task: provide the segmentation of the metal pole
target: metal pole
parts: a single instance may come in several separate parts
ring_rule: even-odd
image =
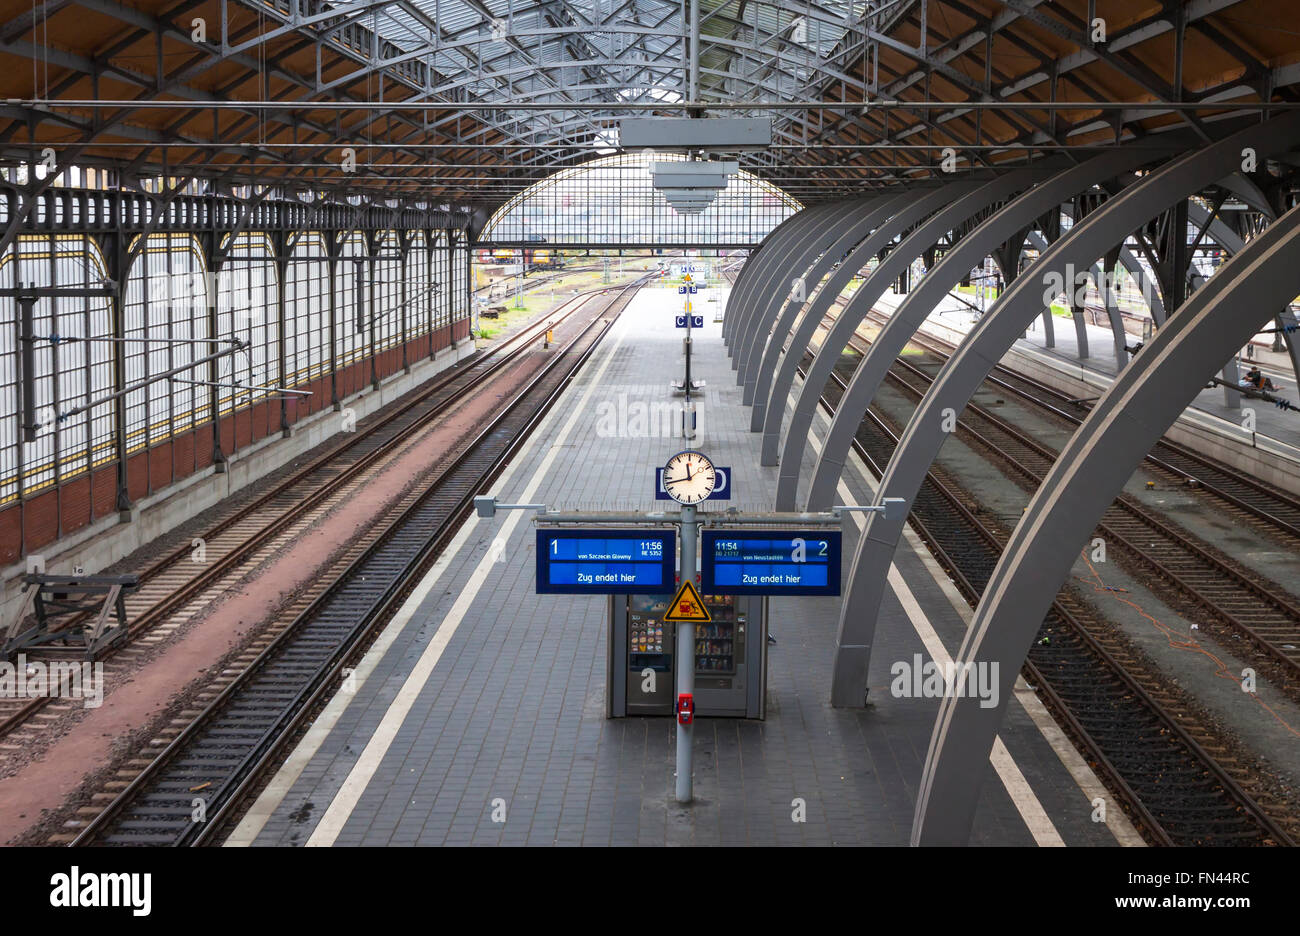
[[[676,731],[676,800],[680,803],[690,803],[693,798],[692,752],[693,725],[683,725],[679,718]],[[687,622],[677,624],[677,696],[693,694],[695,655],[695,624]],[[684,505],[681,510],[680,532],[681,546],[679,574],[682,582],[694,581],[698,532],[695,506]]]
[[[22,401],[22,419],[23,441],[29,443],[35,442],[38,425],[36,418],[35,393],[34,339],[33,335],[34,307],[37,300],[33,297],[19,297],[18,302],[20,309],[20,327],[19,331]]]
[[[691,336],[691,313],[687,312],[687,332],[685,342],[685,398],[688,404],[691,400],[691,393],[692,387],[690,366],[691,362],[692,339]]]
[[[689,89],[690,103],[694,105],[699,102],[700,42],[699,0],[690,0],[690,18],[689,77],[690,85]]]

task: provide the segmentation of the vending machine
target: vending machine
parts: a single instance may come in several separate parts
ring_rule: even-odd
[[[767,648],[767,598],[760,596],[722,596],[703,596],[712,623],[695,625],[695,702],[697,716],[765,718]],[[608,636],[606,695],[608,717],[673,715],[677,669],[675,624],[662,621],[673,596],[610,595],[607,614]]]

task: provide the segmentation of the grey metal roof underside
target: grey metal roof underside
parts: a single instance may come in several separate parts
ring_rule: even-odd
[[[1294,0],[1188,0],[1142,5],[1115,0],[699,0],[698,94],[691,91],[688,0],[38,0],[0,28],[0,162],[28,161],[47,144],[84,162],[126,166],[136,176],[184,172],[236,182],[280,180],[290,189],[365,191],[494,205],[560,167],[578,164],[609,149],[621,119],[655,113],[770,117],[775,147],[739,157],[743,166],[807,202],[937,174],[940,147],[954,146],[964,168],[999,168],[1038,154],[1081,146],[1119,145],[1177,126],[1209,139],[1228,105],[1300,101],[1300,36],[1276,26],[1300,8]],[[346,178],[337,171],[341,147],[355,148],[362,169]],[[1110,25],[1105,43],[1091,42],[1086,19],[1095,13]],[[205,43],[192,39],[190,23],[204,17],[211,34]],[[138,101],[168,104],[172,109],[123,106]],[[1093,102],[1123,109],[1080,109]]]

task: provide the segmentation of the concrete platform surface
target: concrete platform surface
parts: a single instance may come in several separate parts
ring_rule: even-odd
[[[605,601],[599,598],[535,595],[532,515],[511,511],[490,520],[470,519],[235,831],[228,845],[664,844],[908,844],[915,795],[939,700],[894,697],[890,690],[894,662],[951,658],[970,611],[914,536],[900,551],[878,634],[867,709],[834,709],[827,701],[839,599],[773,599],[766,721],[700,718],[695,733],[695,803],[683,807],[674,801],[674,724],[671,718],[605,718]],[[706,380],[700,437],[688,446],[668,426],[635,417],[669,399],[668,380],[680,377],[682,333],[672,328],[676,292],[648,288],[638,296],[493,490],[503,500],[577,508],[652,508],[654,469],[680,448],[699,448],[733,469],[737,508],[771,509],[777,469],[759,467],[758,447],[711,313],[696,341],[694,376]],[[1106,792],[1022,681],[990,763],[972,842],[987,845],[1092,845],[1141,844],[1118,809],[1109,809],[1109,824],[1094,823],[1092,800]],[[872,486],[858,464],[840,486],[844,502],[867,502]],[[856,529],[849,526],[844,553],[850,556]]]

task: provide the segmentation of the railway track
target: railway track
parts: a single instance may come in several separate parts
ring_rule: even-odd
[[[1146,456],[1145,463],[1149,469],[1172,480],[1194,487],[1200,492],[1218,499],[1230,512],[1244,520],[1254,521],[1257,528],[1291,548],[1300,548],[1300,499],[1288,492],[1233,470],[1171,440],[1163,439]],[[985,382],[1035,405],[1067,425],[1078,427],[1091,403],[1072,399],[1049,385],[1019,374],[999,364]],[[945,361],[953,349],[937,339],[917,333],[910,341],[913,345]],[[874,313],[869,317],[879,325],[888,318]]]
[[[521,285],[526,285],[526,291],[535,290],[565,277],[581,273],[596,272],[602,268],[592,265],[591,266],[567,267],[547,274],[539,278],[535,277],[531,279],[525,277]],[[485,292],[489,292],[496,286],[513,278],[512,276],[477,288],[472,291],[475,296]],[[511,287],[503,298],[507,298],[515,292]]]
[[[394,458],[423,429],[435,423],[468,392],[503,373],[550,328],[562,324],[610,287],[590,290],[569,299],[548,316],[524,328],[492,350],[479,354],[376,413],[368,425],[349,434],[254,497],[216,508],[212,523],[195,537],[185,536],[139,571],[140,589],[126,599],[129,627],[124,639],[102,654],[105,681],[111,684],[136,667],[154,648],[219,599],[249,573],[326,514],[343,504],[370,472]],[[63,692],[31,699],[0,698],[0,752],[18,754],[45,744],[50,724],[81,707],[81,701]],[[82,653],[53,644],[25,653],[29,662],[63,659]],[[195,562],[195,539],[201,542],[203,562]]]
[[[1165,681],[1087,604],[1067,589],[1058,596],[1041,627],[1023,673],[1150,843],[1161,845],[1292,845],[1299,830],[1288,804],[1275,795],[1206,728],[1191,701],[1165,686]],[[935,472],[928,473],[908,519],[972,605],[977,604],[1005,544],[1007,535],[986,525]],[[878,478],[897,444],[896,430],[879,415],[869,411],[855,438],[855,450]],[[831,413],[847,385],[841,373],[834,373],[821,405]]]
[[[1150,844],[1164,845],[1294,845],[1300,837],[1300,823],[1285,792],[1274,790],[1252,765],[1250,755],[1216,729],[1193,698],[1174,685],[1113,626],[1068,586],[1060,592],[1038,632],[1023,674]],[[944,482],[937,467],[927,474],[908,519],[972,606],[977,604],[1007,541],[1008,532],[993,528],[970,509],[954,488]],[[871,410],[859,425],[854,449],[878,479],[898,443],[896,427]],[[844,360],[832,374],[819,403],[832,414],[857,362]]]
[[[332,691],[344,667],[405,598],[471,509],[473,496],[494,478],[551,406],[643,281],[622,288],[612,302],[557,354],[551,364],[465,446],[431,484],[409,492],[380,527],[349,546],[338,573],[320,593],[300,601],[291,620],[248,653],[247,665],[232,666],[219,684],[209,687],[202,709],[182,714],[164,748],[152,760],[133,762],[107,789],[120,788],[103,809],[92,805],[81,812],[88,820],[72,842],[77,845],[199,845],[213,841],[295,732]]]
[[[1154,581],[1173,588],[1182,598],[1200,607],[1210,618],[1246,640],[1277,668],[1277,674],[1284,682],[1300,680],[1300,602],[1279,585],[1213,552],[1193,535],[1162,518],[1131,495],[1121,494],[1106,512],[1097,530],[1108,545],[1115,545],[1154,576]],[[958,419],[958,433],[998,460],[1030,491],[1036,490],[1059,454],[971,400]],[[919,401],[935,377],[910,361],[899,359],[891,368],[889,379]],[[860,353],[865,349],[850,342],[850,346]]]

